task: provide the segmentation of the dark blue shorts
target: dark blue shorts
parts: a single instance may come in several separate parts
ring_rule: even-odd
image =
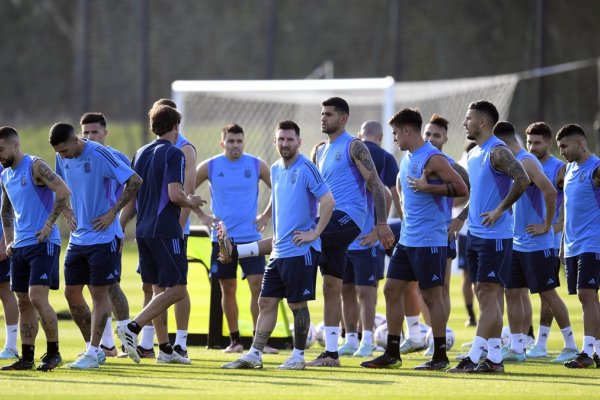
[[[385,250],[387,256],[391,257],[395,248],[395,247],[399,241],[401,232],[401,224],[402,226],[401,220],[400,222],[396,222],[389,225],[394,235],[394,243],[392,247],[388,249]]]
[[[309,252],[303,256],[292,257],[275,259],[271,259],[265,269],[260,296],[280,299],[286,298],[289,303],[296,303],[313,300],[315,299],[315,285],[316,271],[319,254],[320,253],[311,248]]]
[[[531,293],[540,293],[560,286],[556,272],[556,258],[554,253],[554,249],[549,249],[530,252],[524,252],[513,250],[509,278],[504,288],[510,289],[529,288]]]
[[[447,254],[447,247],[410,247],[404,246],[398,243],[394,249],[388,268],[387,278],[408,281],[418,281],[420,289],[426,289],[444,285]]]
[[[251,275],[263,275],[265,271],[265,265],[266,265],[264,256],[246,257],[248,258],[234,259],[231,263],[225,264],[221,263],[218,259],[219,247],[218,243],[212,242],[211,265],[216,264],[216,273],[211,276],[215,276],[221,279],[236,279],[236,275],[238,263],[241,266],[243,279]]]
[[[187,284],[188,263],[186,253],[186,241],[182,238],[165,239],[161,238],[138,238],[137,243],[139,254],[139,262],[141,278],[143,283],[155,285],[159,287],[164,288]]]
[[[120,256],[119,252],[121,239],[115,237],[112,241],[108,243],[89,245],[81,245],[69,244],[65,255],[64,266],[65,283],[67,286],[76,285],[85,285],[100,286],[109,285],[119,281],[120,279],[117,267]]]
[[[467,236],[463,235],[458,235],[458,244],[457,248],[458,252],[458,268],[461,269],[468,269],[467,264],[466,258],[466,254]]]
[[[386,250],[381,247],[378,246],[376,249],[377,255],[377,280],[381,280],[385,278],[385,264]]]
[[[0,283],[7,282],[11,281],[10,280],[10,257],[8,257],[2,261],[0,261]]]
[[[449,238],[448,243],[448,247],[447,258],[452,260],[456,258],[457,256],[457,241],[455,240],[450,240]]]
[[[351,218],[346,213],[339,210],[334,210],[328,224],[320,235],[322,251],[318,263],[321,269],[322,275],[329,275],[342,280],[347,262],[347,248],[358,236],[361,230]]]
[[[27,293],[29,286],[39,285],[46,286],[53,290],[59,289],[59,268],[60,246],[52,243],[45,242],[29,246],[14,248],[14,252],[10,260],[11,280],[11,290],[14,292]]]
[[[573,257],[567,257],[565,260],[565,270],[569,295],[570,294],[577,294],[577,289],[595,289],[596,291],[599,289],[600,273],[600,253],[583,253]]]
[[[377,251],[375,247],[370,249],[360,250],[354,250],[348,251],[347,263],[343,279],[343,284],[351,284],[359,286],[377,286],[378,268],[379,261],[377,255]]]
[[[508,239],[485,239],[474,236],[469,232],[467,238],[467,263],[470,276],[472,282],[493,283],[497,283],[503,286],[508,280],[510,269],[512,254],[512,238]]]

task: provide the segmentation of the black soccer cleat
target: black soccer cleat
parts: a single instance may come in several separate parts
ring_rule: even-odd
[[[414,370],[429,371],[435,371],[446,370],[449,366],[449,360],[450,359],[446,358],[442,360],[437,360],[431,359],[431,360],[419,365],[415,367],[414,366]]]
[[[37,371],[47,372],[52,370],[62,365],[62,358],[59,352],[54,354],[44,354],[41,358],[41,364],[37,366]]]
[[[473,372],[476,373],[501,373],[505,372],[503,363],[502,362],[496,363],[486,358],[483,362],[478,365]]]
[[[564,366],[568,368],[577,369],[590,368],[597,367],[595,360],[588,356],[586,353],[582,352],[577,355],[577,357],[572,360],[565,362]]]
[[[470,373],[474,372],[478,365],[471,360],[470,357],[466,356],[454,367],[447,370],[446,372],[451,373]]]
[[[381,368],[396,369],[402,367],[402,362],[401,358],[393,357],[384,352],[382,355],[372,360],[364,361],[360,365],[365,368],[377,368],[375,369]]]
[[[600,368],[600,356],[596,353],[594,353],[593,358],[594,361],[596,365],[596,368]]]
[[[20,371],[31,370],[35,369],[35,365],[33,361],[28,361],[21,358],[20,357],[17,361],[12,364],[1,367],[0,370],[5,371]]]

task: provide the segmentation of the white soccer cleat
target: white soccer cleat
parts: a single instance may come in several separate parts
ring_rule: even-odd
[[[157,363],[183,364],[191,364],[191,359],[182,356],[176,352],[174,351],[170,354],[168,354],[160,350],[157,359]]]
[[[358,350],[358,346],[346,342],[338,348],[338,354],[341,356],[352,355]]]
[[[290,357],[284,361],[281,365],[277,367],[277,369],[284,370],[301,370],[305,369],[306,365],[305,360],[303,359],[296,359],[292,357]]]
[[[263,367],[262,359],[253,357],[247,354],[245,354],[238,359],[232,362],[222,365],[222,369],[262,369]]]
[[[572,360],[576,358],[578,354],[578,349],[568,348],[563,348],[558,356],[553,360],[552,359],[552,363],[557,363],[561,364]]]
[[[415,342],[410,339],[405,339],[400,346],[400,354],[406,354],[423,350],[427,347],[425,342],[425,338],[418,342]]]
[[[534,345],[534,346],[526,350],[526,356],[530,358],[540,358],[547,357],[548,354],[546,349],[542,346],[538,345]]]
[[[6,348],[4,348],[0,353],[0,359],[6,360],[7,359],[18,359],[18,353],[16,349]]]
[[[99,368],[98,358],[90,355],[84,354],[75,361],[71,363],[67,364],[67,367],[71,369],[94,369]]]
[[[131,359],[136,363],[140,363],[140,357],[137,351],[137,334],[134,333],[125,325],[122,326],[118,326],[116,332],[120,339],[125,350],[128,354]]]

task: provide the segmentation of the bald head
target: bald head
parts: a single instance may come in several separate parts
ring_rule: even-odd
[[[382,140],[383,134],[383,130],[382,125],[377,121],[372,120],[364,122],[361,126],[361,129],[359,134],[359,138],[364,141],[368,141],[376,143],[380,145]]]

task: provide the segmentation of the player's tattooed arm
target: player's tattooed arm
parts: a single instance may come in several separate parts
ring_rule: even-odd
[[[69,197],[71,193],[66,183],[49,167],[45,161],[38,159],[33,163],[33,177],[36,184],[44,185],[51,189],[55,194],[55,196],[53,208],[46,220],[43,228],[38,232],[36,234],[38,241],[42,242],[51,234],[55,222],[60,215],[68,206]]]
[[[0,212],[2,219],[3,232],[4,232],[2,240],[5,247],[4,253],[9,256],[13,255],[11,246],[14,240],[14,210],[6,191],[4,185],[2,185],[2,206]]]
[[[134,173],[126,182],[123,192],[112,208],[108,210],[105,214],[97,218],[92,221],[93,229],[97,231],[103,231],[111,225],[120,211],[132,200],[133,200],[143,181],[141,177],[138,174]]]

